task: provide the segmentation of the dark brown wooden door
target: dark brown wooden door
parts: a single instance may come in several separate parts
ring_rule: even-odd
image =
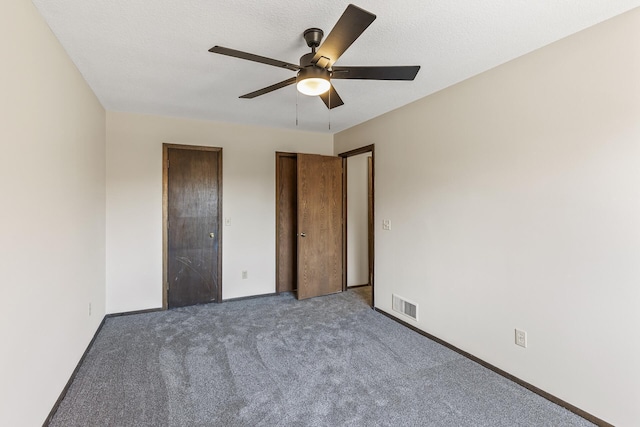
[[[343,272],[342,255],[342,159],[337,157],[302,154],[297,155],[298,199],[298,299],[302,299],[334,293],[342,291],[342,276]]]
[[[276,292],[294,292],[297,288],[297,205],[297,155],[293,153],[276,153],[276,201],[277,207],[276,230],[277,255],[276,274]]]
[[[217,301],[219,293],[220,192],[221,186],[221,149],[168,148],[167,213],[168,224],[167,259],[168,307],[177,307]]]

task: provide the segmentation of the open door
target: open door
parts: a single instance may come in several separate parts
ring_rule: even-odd
[[[343,265],[342,216],[343,212],[342,195],[342,159],[337,157],[303,154],[297,154],[298,240],[298,260],[297,264],[298,284],[297,291],[298,299],[303,299],[340,292],[342,291]]]

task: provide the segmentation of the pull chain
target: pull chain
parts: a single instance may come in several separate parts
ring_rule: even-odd
[[[328,95],[329,100],[328,117],[328,129],[331,130],[331,92],[332,87],[330,85],[329,93],[329,97]]]
[[[295,117],[296,128],[298,125],[298,90],[296,90],[296,119]]]

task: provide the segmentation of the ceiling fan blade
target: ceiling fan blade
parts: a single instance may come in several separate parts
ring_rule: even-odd
[[[336,24],[317,51],[311,62],[325,68],[330,68],[347,49],[364,31],[376,18],[376,15],[351,4],[346,9]]]
[[[330,90],[320,95],[319,95],[327,107],[327,108],[332,109],[340,106],[344,104],[344,103],[338,94],[333,85],[331,85]]]
[[[249,53],[227,48],[219,46],[215,46],[208,50],[209,52],[216,53],[229,56],[247,60],[265,64],[288,69],[294,71],[298,71],[300,68],[300,66],[290,63],[265,57]]]
[[[268,93],[276,90],[290,85],[296,83],[296,76],[291,78],[275,84],[253,92],[240,96],[239,98],[247,99],[251,99]]]
[[[384,80],[414,80],[421,66],[358,66],[352,67],[346,66],[344,67],[333,67],[333,71],[331,77],[333,79],[361,79]]]

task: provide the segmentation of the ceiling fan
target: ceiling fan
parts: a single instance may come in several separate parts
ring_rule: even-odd
[[[345,104],[329,81],[333,79],[397,80],[413,81],[421,66],[332,66],[340,57],[376,18],[375,15],[350,3],[322,45],[323,31],[318,28],[310,28],[303,32],[304,39],[312,51],[302,56],[298,65],[253,54],[218,46],[213,47],[208,51],[216,53],[296,71],[296,76],[272,85],[241,96],[240,98],[251,99],[290,85],[295,83],[299,92],[312,96],[320,96],[329,109]]]

